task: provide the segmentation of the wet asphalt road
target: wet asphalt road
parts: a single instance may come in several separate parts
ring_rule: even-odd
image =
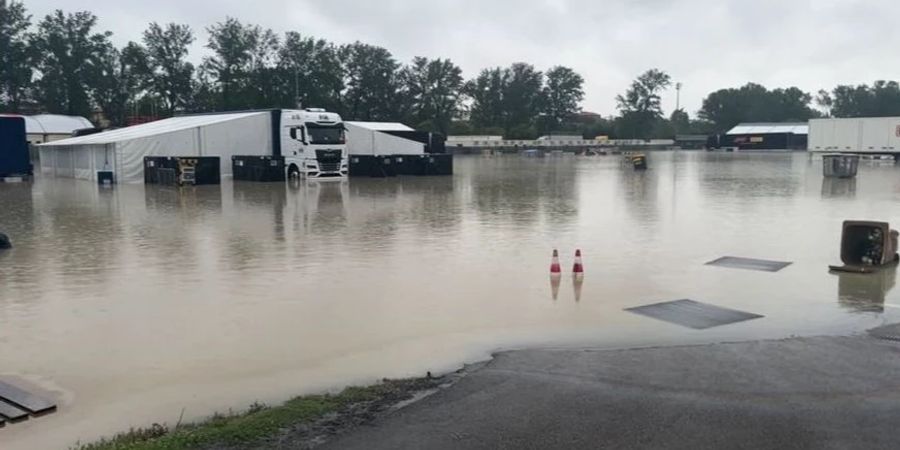
[[[481,369],[475,370],[453,386],[376,422],[373,426],[359,428],[327,444],[328,449],[441,449],[666,448],[687,449],[750,448],[847,449],[898,448],[900,431],[900,344],[864,336],[807,338],[667,348],[616,350],[533,350],[502,353]]]

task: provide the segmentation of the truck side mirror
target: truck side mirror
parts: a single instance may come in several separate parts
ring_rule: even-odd
[[[296,132],[296,128],[293,128],[293,127],[289,129],[289,134],[292,139],[296,140],[297,138]]]
[[[301,133],[301,141],[304,143],[302,144],[307,144],[307,142],[305,128],[300,127]]]

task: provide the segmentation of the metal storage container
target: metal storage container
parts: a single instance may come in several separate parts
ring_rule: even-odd
[[[232,165],[233,179],[237,181],[272,182],[284,182],[286,177],[284,157],[280,156],[260,156],[256,155],[240,156],[232,156]]]
[[[363,155],[351,155],[350,158],[349,176],[355,176],[378,177],[392,177],[397,175],[397,173],[393,158],[389,156]]]
[[[114,184],[114,173],[111,171],[97,171],[97,180],[99,185],[109,185]]]
[[[220,157],[144,157],[144,181],[148,184],[179,185],[177,186],[191,185],[220,184]]]
[[[857,175],[859,162],[859,155],[847,154],[827,154],[823,156],[823,173],[825,177],[836,178],[852,178]]]

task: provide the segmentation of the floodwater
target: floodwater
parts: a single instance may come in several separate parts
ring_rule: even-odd
[[[900,290],[894,289],[894,271],[874,276],[828,274],[827,265],[839,263],[840,223],[845,219],[884,220],[900,227],[900,166],[863,161],[857,180],[823,180],[820,160],[810,160],[806,154],[718,154],[671,152],[649,155],[650,170],[640,173],[622,166],[620,156],[585,158],[457,157],[454,177],[367,179],[294,185],[231,183],[183,190],[129,184],[106,190],[86,181],[41,178],[34,184],[0,184],[0,230],[9,234],[16,248],[0,255],[0,378],[19,380],[52,395],[62,405],[57,413],[0,429],[0,448],[62,448],[135,426],[192,419],[259,401],[274,403],[291,396],[377,380],[450,370],[486,358],[493,351],[524,347],[663,345],[823,334],[848,334],[900,319]],[[693,330],[622,311],[631,306],[687,298],[759,314],[765,318],[704,330]],[[571,268],[575,248],[583,249],[586,274],[579,295],[566,272],[554,301],[548,270],[553,248],[559,248],[565,272]],[[793,261],[784,271],[769,273],[704,266],[705,262],[727,255]]]

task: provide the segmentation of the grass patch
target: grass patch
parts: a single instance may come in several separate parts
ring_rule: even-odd
[[[252,443],[274,435],[287,427],[302,423],[311,423],[329,414],[344,411],[355,405],[389,399],[398,401],[411,392],[429,387],[427,380],[387,380],[383,383],[367,387],[350,387],[337,394],[301,396],[290,400],[279,406],[270,407],[256,402],[244,413],[216,414],[201,422],[170,427],[164,424],[155,424],[147,428],[135,429],[90,444],[76,445],[73,449],[82,450],[164,450],[191,449],[216,445],[233,446]]]

